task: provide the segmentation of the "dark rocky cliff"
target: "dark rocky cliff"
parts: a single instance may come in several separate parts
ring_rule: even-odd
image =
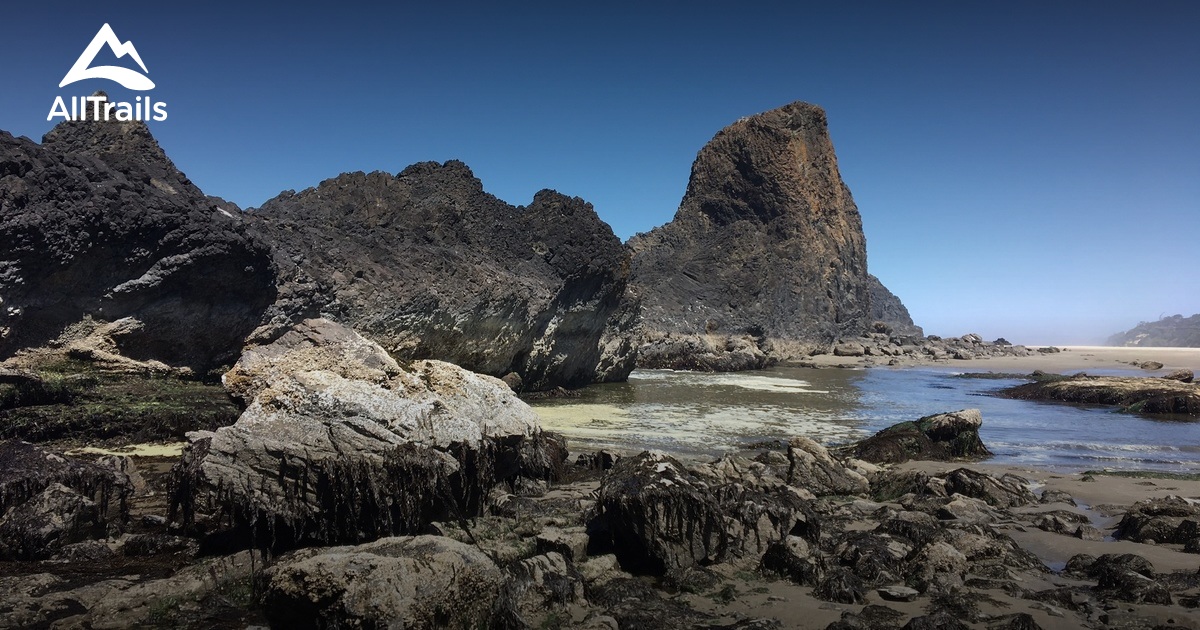
[[[0,131],[0,359],[22,349],[57,345],[104,330],[107,337],[89,350],[204,371],[238,358],[244,337],[253,330],[275,295],[269,250],[246,234],[240,217],[204,196],[168,159],[143,123],[78,121],[60,123],[45,136],[41,144]]]
[[[914,323],[908,310],[897,296],[892,293],[875,275],[867,275],[870,286],[871,307],[870,316],[872,322],[881,322],[887,325],[895,335],[904,336],[923,336],[923,329]]]
[[[720,131],[699,153],[693,165],[688,188],[673,221],[646,234],[635,236],[629,244],[634,253],[634,282],[644,302],[645,341],[639,363],[648,366],[732,369],[756,368],[775,358],[795,356],[844,336],[857,336],[870,322],[870,294],[865,243],[859,212],[839,172],[823,109],[799,102],[740,120]]]
[[[396,176],[381,172],[344,174],[299,193],[285,192],[250,214],[253,232],[273,245],[281,275],[280,299],[272,309],[264,337],[302,318],[322,316],[350,325],[400,358],[435,358],[497,376],[516,371],[528,390],[624,379],[633,366],[633,344],[629,336],[637,306],[625,297],[630,265],[628,252],[587,202],[548,190],[540,191],[529,206],[514,207],[485,192],[481,183],[462,162],[414,164]]]

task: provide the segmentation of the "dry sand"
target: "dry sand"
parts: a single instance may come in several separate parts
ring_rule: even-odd
[[[1069,373],[1091,370],[1109,370],[1114,369],[1135,370],[1148,376],[1163,375],[1174,369],[1189,369],[1200,373],[1200,348],[1146,348],[1090,346],[1057,346],[1062,352],[1052,353],[1034,352],[1031,356],[1023,357],[1006,356],[963,360],[920,360],[909,357],[900,358],[898,368],[922,365],[941,366],[963,371],[1028,373],[1038,370],[1054,373]],[[819,355],[805,359],[819,367],[887,367],[888,357],[873,357],[853,358],[828,355]],[[1154,360],[1164,365],[1160,370],[1142,370],[1130,363],[1140,363]],[[1039,346],[1029,346],[1036,350]]]
[[[1018,370],[1026,373],[1038,369],[1048,372],[1067,372],[1091,369],[1140,369],[1130,364],[1151,361],[1162,363],[1164,367],[1160,370],[1142,370],[1147,375],[1160,375],[1175,369],[1189,369],[1200,372],[1200,348],[1147,348],[1084,346],[1058,346],[1063,352],[1047,354],[1038,353],[1028,357],[997,357],[988,359],[950,360],[948,364],[974,370],[989,371],[999,371]]]

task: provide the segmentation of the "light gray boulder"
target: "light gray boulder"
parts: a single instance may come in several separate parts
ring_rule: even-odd
[[[483,496],[497,482],[522,474],[539,478],[553,478],[565,452],[559,439],[541,432],[536,414],[501,381],[437,361],[415,361],[402,367],[376,344],[341,325],[325,320],[306,320],[269,345],[250,349],[223,379],[231,394],[249,405],[235,424],[213,431],[191,433],[181,464],[176,467],[172,517],[189,524],[200,521],[219,531],[233,530],[279,549],[310,543],[333,544],[367,541],[383,536],[416,532],[430,522],[480,513]]]
[[[284,555],[267,571],[264,610],[273,627],[468,628],[492,627],[498,597],[507,577],[486,554],[474,547],[448,538],[433,536],[387,538],[357,546],[304,549]]]

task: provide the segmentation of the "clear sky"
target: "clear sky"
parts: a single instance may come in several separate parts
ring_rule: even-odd
[[[741,117],[802,99],[826,107],[841,169],[863,215],[871,271],[900,296],[927,333],[957,335],[972,331],[1026,343],[1092,343],[1143,320],[1200,311],[1200,1],[738,3],[558,2],[489,3],[271,4],[207,2],[165,10],[175,3],[14,3],[4,8],[5,37],[0,40],[0,129],[40,139],[54,97],[106,89],[116,101],[136,95],[101,79],[58,88],[58,83],[102,24],[108,21],[122,41],[132,40],[157,85],[152,98],[168,103],[169,118],[151,128],[175,163],[205,191],[252,208],[284,190],[307,188],[347,170],[399,171],[414,161],[462,159],[491,192],[514,204],[525,204],[542,187],[585,198],[623,239],[671,220],[680,200],[694,155],[720,128]]]

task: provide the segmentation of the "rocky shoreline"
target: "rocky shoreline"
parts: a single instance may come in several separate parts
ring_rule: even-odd
[[[624,379],[635,366],[717,371],[756,369],[785,360],[811,367],[1026,361],[1059,354],[1061,349],[922,335],[899,299],[868,272],[860,215],[839,172],[824,110],[799,102],[733,122],[700,150],[675,220],[624,245],[584,200],[545,190],[524,207],[501,202],[460,161],[415,164],[397,173],[347,173],[247,211],[203,193],[176,168],[141,122],[64,121],[37,143],[0,131],[0,561],[0,627],[89,628],[405,627],[410,628],[912,628],[1199,627],[1200,482],[1190,479],[1139,481],[987,469],[978,411],[962,410],[911,419],[855,444],[829,449],[804,436],[742,456],[688,462],[664,452],[574,453],[518,396],[570,395],[568,388]],[[1010,396],[1122,405],[1133,412],[1197,413],[1190,373],[1172,379],[1042,378]],[[1114,496],[1087,485],[1124,489]]]
[[[1200,481],[1192,479],[1128,479],[993,468],[975,463],[989,455],[977,432],[986,419],[969,409],[901,423],[859,443],[832,450],[799,435],[783,448],[707,461],[683,461],[665,453],[570,453],[564,440],[539,429],[535,415],[501,381],[435,362],[397,363],[378,345],[333,322],[310,319],[270,344],[248,351],[223,381],[243,409],[235,423],[190,434],[181,458],[69,454],[61,441],[35,445],[14,440],[0,442],[0,627],[378,627],[615,628],[923,628],[1190,627],[1200,623]]]

